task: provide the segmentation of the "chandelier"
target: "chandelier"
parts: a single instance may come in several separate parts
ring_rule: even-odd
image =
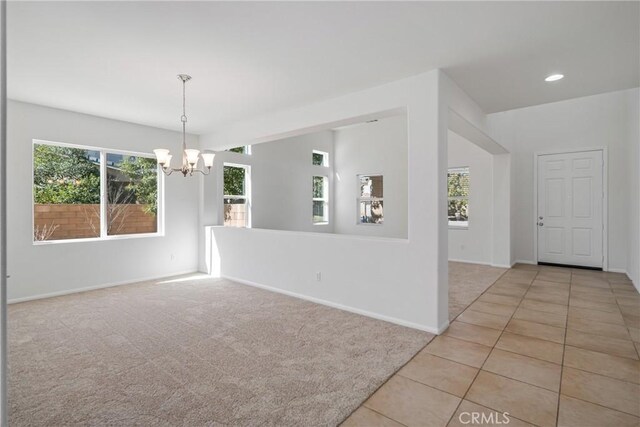
[[[185,178],[188,175],[192,176],[194,172],[198,172],[204,175],[209,175],[213,164],[215,153],[201,153],[196,149],[188,149],[186,143],[186,125],[187,119],[185,109],[185,94],[186,82],[190,80],[191,76],[184,74],[178,74],[178,79],[182,81],[183,89],[183,113],[181,117],[182,127],[182,164],[180,168],[171,168],[171,162],[172,156],[169,149],[153,149],[157,159],[157,163],[161,166],[162,170],[166,175],[170,175],[174,172],[181,172]],[[201,157],[206,171],[196,168]]]

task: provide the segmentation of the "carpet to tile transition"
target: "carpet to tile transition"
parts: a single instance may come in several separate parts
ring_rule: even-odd
[[[9,420],[11,426],[64,425],[231,425],[290,426],[337,425],[432,338],[430,334],[224,280],[188,280],[142,283],[11,305],[9,309]]]

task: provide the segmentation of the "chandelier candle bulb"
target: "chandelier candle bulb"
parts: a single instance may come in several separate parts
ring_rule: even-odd
[[[168,159],[170,151],[166,149],[154,149],[153,151],[156,156],[158,164],[163,165],[166,163],[169,163]]]
[[[190,165],[194,166],[197,164],[199,157],[199,150],[195,149],[186,149],[184,150],[186,155],[187,161]]]
[[[203,158],[204,166],[208,168],[211,168],[213,165],[215,154],[216,153],[202,153],[201,156]]]

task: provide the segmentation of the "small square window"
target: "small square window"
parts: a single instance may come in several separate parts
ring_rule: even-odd
[[[322,166],[327,167],[329,166],[328,157],[328,153],[316,150],[313,150],[312,155],[312,164],[318,166]]]

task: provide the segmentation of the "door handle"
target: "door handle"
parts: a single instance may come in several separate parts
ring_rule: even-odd
[[[543,222],[538,222],[537,226],[538,225],[539,226],[543,226],[544,225]]]

